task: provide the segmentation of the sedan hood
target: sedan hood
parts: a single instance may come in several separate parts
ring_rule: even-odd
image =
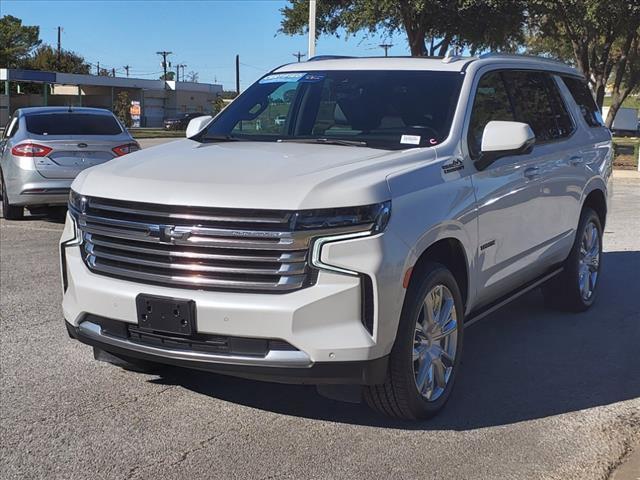
[[[297,143],[245,142],[200,143],[191,140],[180,140],[130,154],[82,172],[71,187],[83,195],[152,203],[235,208],[296,209],[361,205],[387,200],[390,196],[384,171],[393,165],[397,169],[408,151],[389,151],[359,147]]]

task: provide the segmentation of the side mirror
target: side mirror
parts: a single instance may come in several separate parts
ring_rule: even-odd
[[[206,125],[211,121],[213,117],[209,115],[205,115],[207,116],[202,116],[194,118],[189,122],[186,131],[186,137],[190,138],[194,136],[203,130]]]
[[[526,154],[530,152],[535,142],[535,135],[530,126],[526,123],[511,121],[490,121],[485,127],[483,133],[481,147],[482,156],[475,162],[478,169],[482,170],[499,158],[506,156]]]

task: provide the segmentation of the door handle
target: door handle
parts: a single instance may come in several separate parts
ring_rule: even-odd
[[[574,156],[569,159],[569,163],[573,166],[577,166],[582,164],[584,160],[582,156]]]
[[[530,180],[540,176],[539,169],[538,167],[530,167],[526,169],[525,168],[524,175],[525,177]]]

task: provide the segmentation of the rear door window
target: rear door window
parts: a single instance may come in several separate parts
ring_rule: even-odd
[[[114,117],[109,115],[103,115],[76,113],[66,113],[31,114],[25,117],[27,131],[37,135],[117,135],[122,133],[122,129]]]
[[[562,79],[564,83],[570,92],[574,100],[580,109],[583,117],[588,125],[592,127],[599,127],[604,125],[602,119],[602,117],[589,88],[586,82],[580,78],[563,76]]]
[[[561,137],[556,118],[556,114],[553,109],[549,93],[546,84],[545,74],[540,72],[524,71],[504,71],[503,75],[513,102],[515,113],[516,121],[527,123],[532,129],[536,137],[536,143],[542,143],[552,141]]]

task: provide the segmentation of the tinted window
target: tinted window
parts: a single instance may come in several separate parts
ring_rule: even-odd
[[[546,83],[550,98],[551,105],[554,115],[557,131],[557,138],[562,138],[570,136],[574,129],[573,121],[567,109],[561,94],[555,80],[549,75],[545,73]]]
[[[596,127],[603,125],[601,115],[587,84],[585,80],[573,77],[561,77],[567,87],[576,103],[579,107],[585,120],[589,126]]]
[[[479,157],[481,152],[481,142],[484,129],[487,123],[491,121],[514,121],[515,119],[511,106],[506,88],[501,75],[499,72],[491,72],[483,76],[479,82],[474,100],[468,135],[468,143],[471,155],[474,158]]]
[[[26,127],[29,132],[39,135],[116,135],[122,133],[122,130],[115,118],[109,115],[103,115],[76,113],[51,113],[49,114],[34,114],[26,116]]]
[[[460,90],[463,76],[456,72],[400,71],[327,71],[323,72],[298,72],[270,74],[253,85],[219,114],[202,139],[231,135],[240,140],[275,141],[282,139],[328,139],[364,141],[371,147],[384,148],[406,148],[419,145],[426,146],[436,145],[447,137]]]
[[[546,85],[545,75],[539,72],[515,71],[504,71],[503,75],[511,96],[514,106],[516,121],[527,123],[532,129],[536,137],[536,142],[544,142],[554,140],[560,136],[557,125],[555,113],[552,107]]]

